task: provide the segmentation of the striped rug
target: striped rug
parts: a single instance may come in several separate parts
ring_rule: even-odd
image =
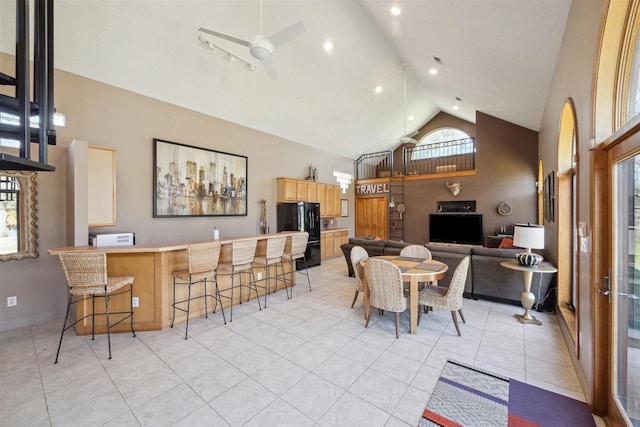
[[[455,361],[449,360],[445,366],[420,420],[419,427],[436,426],[452,427],[456,426],[475,427],[494,426],[505,427],[568,426],[595,426],[589,407],[583,402],[564,396]]]

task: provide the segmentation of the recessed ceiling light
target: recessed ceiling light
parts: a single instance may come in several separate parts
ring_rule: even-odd
[[[437,69],[433,68],[432,67],[429,71],[430,74],[433,75],[437,75],[438,73]]]
[[[382,86],[377,86],[375,89],[375,93],[378,94],[382,92],[383,88]]]
[[[453,105],[453,110],[457,110],[460,108],[456,105]]]
[[[413,114],[412,116],[411,114],[408,118],[409,121],[412,121],[414,118]]]
[[[329,54],[331,54],[332,53],[333,45],[331,40],[330,39],[326,39],[323,45],[324,50]]]
[[[397,6],[392,6],[390,9],[390,13],[395,16],[397,16],[401,14],[401,9]]]

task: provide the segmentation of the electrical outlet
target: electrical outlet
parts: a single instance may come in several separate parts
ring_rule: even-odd
[[[258,272],[257,275],[257,280],[261,280],[262,278],[262,272]]]
[[[11,297],[7,297],[7,307],[12,307],[17,306],[17,296],[9,296]]]
[[[132,307],[139,307],[139,297],[132,297]]]

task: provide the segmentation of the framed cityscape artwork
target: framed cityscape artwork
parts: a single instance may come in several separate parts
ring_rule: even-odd
[[[154,187],[153,206],[153,217],[231,216],[247,216],[247,187],[248,157],[157,139],[153,139],[154,169],[153,183]]]

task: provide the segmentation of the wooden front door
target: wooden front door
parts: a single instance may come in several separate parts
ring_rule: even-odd
[[[376,196],[372,197],[356,197],[356,208],[355,215],[356,221],[355,236],[360,237],[371,235],[385,240],[389,237],[387,236],[388,224],[388,207],[387,196]]]

